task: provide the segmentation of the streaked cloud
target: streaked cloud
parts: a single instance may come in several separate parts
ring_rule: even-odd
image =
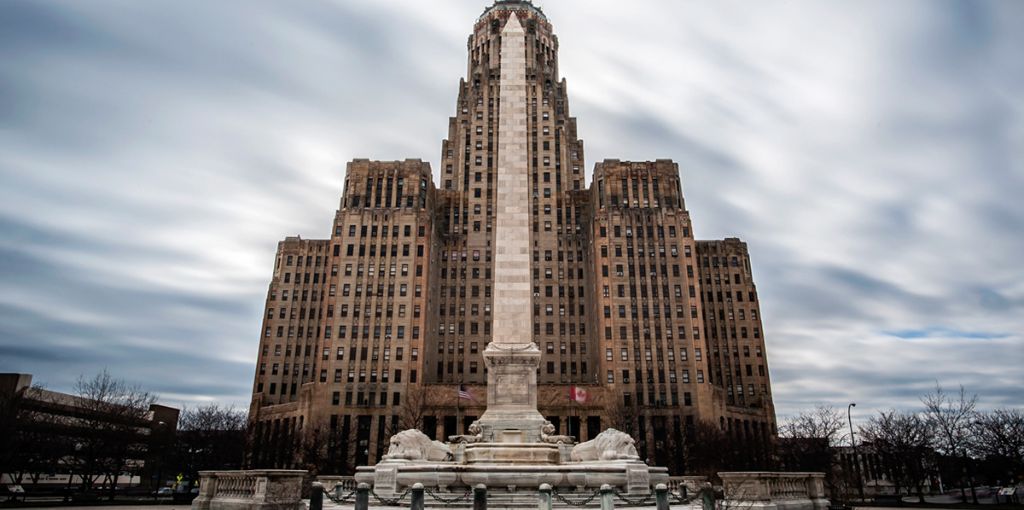
[[[858,402],[858,410],[918,404],[917,397],[938,382],[977,391],[984,406],[1024,405],[1024,266],[1024,162],[1024,32],[1024,5],[1013,2],[687,2],[540,1],[560,35],[561,65],[590,165],[604,158],[678,160],[698,238],[741,237],[750,244],[761,300],[779,416],[819,403]],[[211,400],[247,405],[263,301],[276,242],[287,235],[325,237],[340,194],[345,162],[356,157],[429,160],[435,168],[465,65],[465,39],[485,2],[338,1],[310,3],[86,0],[79,2],[5,0],[0,9],[0,371],[30,371],[56,389],[68,389],[78,375],[106,368],[177,401]]]

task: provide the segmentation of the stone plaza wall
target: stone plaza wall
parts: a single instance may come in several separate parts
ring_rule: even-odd
[[[247,470],[243,471],[200,471],[200,492],[192,504],[192,510],[305,510],[306,506],[301,499],[302,486],[306,471],[300,470]]]
[[[722,481],[723,494],[727,508],[737,508],[761,510],[827,510],[830,502],[825,498],[824,483],[824,473],[812,472],[723,472],[717,474]]]

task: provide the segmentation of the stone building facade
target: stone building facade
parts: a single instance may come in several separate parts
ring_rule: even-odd
[[[609,426],[631,430],[643,458],[679,469],[683,442],[698,421],[714,422],[732,435],[766,442],[776,432],[758,303],[745,244],[735,239],[696,242],[682,193],[679,170],[673,161],[633,162],[609,160],[596,164],[589,189],[584,180],[584,148],[569,110],[567,83],[558,73],[558,40],[546,15],[528,1],[498,0],[477,19],[468,42],[468,67],[442,149],[436,185],[428,164],[419,160],[388,162],[355,160],[348,165],[342,197],[329,240],[290,238],[280,242],[267,298],[250,414],[254,438],[248,461],[254,467],[290,467],[313,454],[324,472],[344,472],[379,459],[392,433],[414,425],[437,439],[461,433],[486,409],[484,350],[494,336],[495,242],[499,193],[513,191],[527,200],[531,286],[532,338],[541,350],[539,409],[560,431],[586,441]],[[502,30],[513,12],[523,28],[525,62],[500,55]],[[525,161],[527,182],[512,185],[498,178],[511,156]],[[497,132],[517,129],[519,147],[499,147]]]

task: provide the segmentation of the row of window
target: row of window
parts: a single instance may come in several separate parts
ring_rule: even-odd
[[[746,320],[747,315],[745,309],[741,308],[735,308],[730,307],[728,310],[722,309],[718,309],[718,320],[725,321],[727,316],[729,321],[735,320],[738,315],[738,320]],[[710,310],[709,324],[710,328],[715,326],[715,316],[713,307],[708,307],[704,310]],[[758,312],[756,308],[751,308],[749,316],[751,320],[758,321]]]
[[[743,357],[751,357],[750,345],[743,345]],[[713,345],[713,355],[716,359],[720,357],[720,354],[718,345],[717,343]],[[740,351],[738,346],[732,345],[732,351],[733,357],[738,358]],[[756,357],[763,357],[763,354],[761,346],[755,346],[755,353]],[[728,352],[728,348],[721,349]]]
[[[380,391],[378,399],[378,393],[373,391],[365,393],[360,391],[355,393],[355,400],[353,400],[353,392],[349,391],[345,393],[345,406],[370,407],[376,406],[383,407],[388,406],[388,392]],[[391,393],[391,402],[390,406],[401,406],[401,395],[398,391]],[[341,401],[340,392],[334,392],[332,396],[332,405],[340,405]]]
[[[361,312],[360,305],[357,303],[352,305],[352,311],[351,316],[357,318],[361,316],[367,318],[375,317],[391,319],[394,315],[394,308],[390,302],[387,306],[386,311],[379,302],[375,309],[375,313],[371,316],[371,306],[366,306],[364,315],[360,315]],[[349,317],[350,304],[340,304],[338,311],[338,316],[342,318]],[[398,310],[397,317],[402,318],[406,317],[406,304],[398,304]],[[418,319],[421,315],[421,305],[415,304],[413,307],[413,317]],[[326,316],[329,318],[334,317],[334,305],[332,304],[327,306],[327,312]]]
[[[647,270],[647,265],[641,263],[637,265],[631,264],[626,265],[620,264],[615,264],[615,276],[621,277],[627,274],[632,278],[639,274],[642,279],[649,275],[654,283],[659,274],[658,270],[659,266],[651,262],[649,273]],[[677,278],[681,277],[680,265],[676,264],[672,264],[672,277]],[[668,264],[660,264],[661,277],[668,278]],[[604,264],[601,270],[603,277],[610,277],[609,265]],[[691,278],[694,276],[692,265],[687,265],[687,276]]]
[[[632,238],[635,231],[637,238],[659,239],[665,239],[666,227],[662,225],[636,225],[635,230],[633,225],[613,225],[613,237],[618,238],[623,237],[623,231],[626,238]],[[677,235],[677,229],[675,225],[667,225],[668,238],[675,238]],[[607,227],[604,224],[599,227],[599,236],[605,239],[608,235]],[[685,225],[682,229],[683,237],[690,238],[690,228]]]
[[[632,326],[632,336],[627,334],[629,330],[624,325],[619,327],[619,340],[626,341],[630,339],[640,340],[640,326]],[[686,339],[686,325],[679,325],[677,330],[679,339]],[[673,329],[670,325],[665,328],[665,340],[673,340]],[[612,326],[606,326],[604,336],[605,340],[612,340]],[[660,325],[656,325],[654,329],[654,334],[653,338],[656,340],[661,340],[661,330]],[[643,328],[643,340],[651,340],[651,332],[650,328]],[[700,331],[699,327],[693,326],[692,331],[693,339],[700,339]]]
[[[301,283],[308,284],[312,283],[315,284],[319,284],[321,280],[321,273],[301,273],[296,272],[294,275],[294,283],[297,285]],[[284,273],[283,278],[283,283],[287,284],[292,282],[292,273]],[[326,275],[323,275],[323,281],[326,281]],[[304,275],[304,279],[300,279],[303,277]],[[310,280],[312,275],[312,281]]]
[[[652,354],[656,352],[658,361],[662,359],[663,353],[669,361],[675,361],[675,352],[670,345],[666,350],[659,349],[653,352],[651,348],[644,349],[644,358],[648,361],[652,361]],[[688,349],[684,347],[679,349],[679,359],[682,361],[688,361]],[[624,347],[620,349],[621,361],[629,361],[629,349]],[[613,348],[605,348],[605,361],[613,361]],[[694,348],[694,356],[696,361],[702,361],[702,352],[701,348]],[[633,352],[635,361],[640,359],[640,351],[639,347],[634,347]]]
[[[402,325],[394,326],[387,324],[383,328],[383,338],[387,340],[392,339],[392,332],[396,332],[396,338],[401,340],[406,338],[406,326]],[[358,324],[353,324],[350,331],[347,325],[339,325],[337,338],[342,339],[348,338],[359,339],[360,328]],[[301,338],[305,335],[308,339],[313,337],[313,329],[311,325],[307,330],[302,326],[288,326],[287,337],[291,338],[296,337]],[[382,326],[378,325],[373,326],[373,336],[370,336],[370,325],[362,325],[362,339],[381,338]],[[411,326],[411,339],[420,339],[420,326]],[[332,326],[328,324],[323,330],[325,339],[331,339]],[[276,337],[281,338],[285,337],[285,331],[284,326],[277,326]],[[264,337],[271,338],[272,326],[265,326]],[[485,330],[489,330],[489,323],[486,323]],[[317,332],[320,329],[318,325]]]
[[[733,339],[737,339],[737,328],[733,327],[727,329],[726,326],[722,326],[720,330],[722,339],[730,338]],[[748,338],[748,327],[740,327],[740,333],[739,338],[746,339]],[[709,330],[711,334],[712,339],[718,339],[719,337],[717,329],[709,326]],[[753,338],[757,339],[761,338],[760,329],[759,327],[753,327]]]
[[[402,383],[403,369],[388,370],[386,367],[378,372],[377,368],[373,367],[368,370],[362,366],[358,370],[350,367],[346,374],[346,370],[339,368],[334,370],[334,383],[364,383],[368,382],[373,383]],[[284,364],[279,368],[279,364],[273,363],[271,369],[270,375],[289,375],[289,367],[292,367],[293,374],[298,375],[299,364]],[[328,376],[328,369],[320,369],[319,382],[326,383]],[[416,383],[417,370],[413,369],[409,371],[410,383]],[[309,375],[309,364],[302,366],[302,375]],[[265,367],[261,366],[260,375],[264,375]],[[388,376],[393,373],[393,377]],[[272,389],[270,394],[274,394]]]
[[[269,384],[262,382],[257,382],[257,392],[262,393],[266,388],[268,395],[277,395],[279,386],[277,382],[270,382]],[[280,395],[284,395],[288,394],[295,397],[299,383],[280,383]],[[418,378],[417,370],[409,370],[409,383],[416,383]],[[401,383],[402,377],[402,370],[394,370],[394,378],[390,382]],[[387,377],[388,372],[381,372],[382,382],[389,382]],[[321,382],[326,382],[326,371],[321,371]],[[365,382],[366,376],[365,372],[361,373],[360,382]],[[349,375],[349,382],[354,382],[353,374],[350,370]],[[337,406],[339,402],[335,399],[332,403]],[[346,404],[351,406],[351,401],[347,399]],[[375,371],[371,373],[375,379]],[[375,391],[369,394],[374,395]],[[335,395],[339,394],[336,391]],[[341,382],[337,380],[334,382]]]
[[[357,249],[355,244],[347,244],[345,250],[345,256],[349,257],[356,256],[357,252],[359,257],[364,257],[368,255],[371,258],[376,257],[378,252],[378,244],[372,244],[368,246],[364,244],[359,244]],[[379,252],[381,257],[388,256],[388,248],[390,245],[390,257],[398,257],[398,243],[392,244],[381,244]],[[408,243],[403,243],[401,256],[406,257],[410,256],[410,251],[411,245]],[[416,256],[420,257],[424,256],[424,245],[417,245],[416,252]],[[340,250],[341,246],[336,244],[334,247],[334,256],[340,256]]]
[[[647,401],[652,406],[668,406],[670,401],[666,399],[666,393],[662,392],[658,393],[658,398],[655,398],[655,393],[651,391],[647,393]],[[627,392],[623,394],[623,402],[626,407],[632,407],[635,402],[631,393]],[[679,406],[678,394],[674,388],[669,394],[671,397],[671,406]],[[690,392],[683,392],[683,406],[692,406],[692,398]],[[644,393],[637,392],[636,405],[644,406]],[[688,425],[692,419],[692,416],[686,416]]]
[[[720,265],[720,260],[718,256],[709,257],[705,256],[701,258],[703,267],[709,267],[718,268]],[[721,267],[726,267],[727,262],[729,267],[740,267],[739,256],[724,257],[724,255],[721,259]]]
[[[649,368],[646,372],[646,383],[651,384],[665,384],[666,370],[659,368],[657,371],[657,380],[655,380],[655,371]],[[689,369],[683,369],[681,373],[681,382],[686,385],[691,383],[690,373]],[[630,384],[630,370],[626,369],[622,369],[620,382],[626,384]],[[669,383],[677,383],[677,371],[671,368],[667,373]],[[607,384],[615,384],[615,374],[613,370],[607,370],[606,377]],[[696,383],[701,384],[705,382],[703,370],[696,370]],[[635,368],[633,381],[638,384],[642,382],[641,374],[641,370]]]
[[[399,225],[386,226],[370,225],[362,225],[357,229],[357,225],[350,224],[348,230],[348,237],[366,237],[375,238],[379,237],[384,238],[388,237],[389,231],[392,238],[398,238],[400,230]],[[405,225],[401,227],[402,237],[410,237],[412,233],[412,225]],[[420,224],[417,229],[418,237],[424,237],[426,233],[425,226]],[[340,224],[335,226],[335,235],[340,237],[342,227]]]
[[[393,325],[387,325],[383,326],[377,325],[373,326],[372,333],[369,325],[363,325],[361,330],[363,339],[372,339],[383,338],[386,340],[392,340],[392,331],[396,333],[395,338],[399,340],[405,339],[406,326],[402,325],[395,326],[393,330]],[[353,324],[350,330],[347,325],[339,325],[337,338],[342,339],[348,338],[353,339],[360,339],[360,329],[358,325]],[[420,326],[411,326],[411,339],[420,339]],[[331,325],[326,325],[324,339],[331,338]]]
[[[395,297],[396,285],[392,283],[387,284],[379,283],[376,287],[376,293],[374,293],[373,284],[367,284],[365,288],[367,297],[373,296],[380,297]],[[342,285],[341,296],[346,297],[353,295],[358,298],[363,296],[364,285],[361,282],[354,285],[346,283]],[[403,297],[408,295],[408,283],[401,283],[397,285],[398,296]],[[414,288],[414,297],[420,297],[422,293],[422,286],[417,284]],[[330,285],[329,292],[329,296],[335,296],[337,291],[335,283]]]
[[[716,291],[718,292],[708,291],[701,296],[703,302],[724,302],[731,303],[735,295],[735,302],[744,302],[744,292],[736,290],[734,294],[728,291]],[[754,291],[747,291],[748,302],[756,302],[756,295]]]
[[[310,267],[314,266],[314,256],[301,256],[287,255],[285,258],[285,266],[292,266],[294,261],[295,266],[302,266],[305,261],[305,267]],[[319,267],[322,263],[326,262],[326,257],[315,256],[315,266]],[[319,252],[319,245],[318,250]]]
[[[281,301],[289,301],[289,296],[291,301],[299,301],[301,296],[301,302],[312,301],[318,301],[319,294],[317,290],[302,290],[301,293],[297,290],[289,294],[290,290],[286,289],[281,291]],[[277,289],[275,288],[270,289],[269,301],[277,301],[278,299]]]

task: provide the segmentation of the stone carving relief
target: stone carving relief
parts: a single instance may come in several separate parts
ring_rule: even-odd
[[[571,452],[571,461],[579,461],[618,460],[638,460],[639,456],[635,447],[633,438],[625,433],[611,428],[602,432],[592,440],[576,445]]]
[[[540,437],[542,442],[554,444],[574,444],[574,439],[572,436],[564,435],[554,435],[555,427],[549,422],[545,422],[541,429]]]
[[[300,499],[300,488],[297,484],[291,483],[287,483],[281,480],[271,480],[267,483],[265,500],[269,502],[289,502]]]
[[[386,460],[404,460],[438,462],[451,460],[453,456],[449,447],[439,441],[431,440],[422,432],[416,429],[410,429],[397,433],[391,437],[388,451],[384,458]]]
[[[469,427],[468,430],[470,434],[466,435],[457,435],[449,436],[449,443],[474,443],[482,441],[482,430],[478,421],[474,421]]]

